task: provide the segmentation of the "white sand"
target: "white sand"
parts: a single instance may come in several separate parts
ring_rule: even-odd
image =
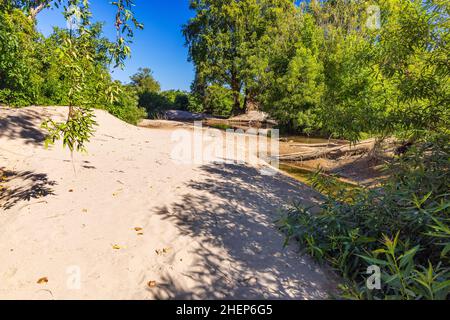
[[[88,147],[89,155],[74,154],[72,162],[70,152],[57,145],[48,150],[44,150],[39,125],[46,116],[67,113],[65,108],[35,108],[13,110],[0,107],[0,168],[8,173],[7,191],[0,191],[0,299],[129,299],[182,298],[196,299],[243,298],[319,299],[327,297],[327,291],[334,287],[328,275],[307,257],[299,255],[293,248],[283,249],[283,238],[272,222],[278,217],[277,209],[291,201],[313,201],[314,193],[306,187],[282,175],[262,176],[254,165],[177,164],[169,159],[174,146],[171,140],[172,130],[138,128],[124,123],[102,111],[96,111],[99,128]],[[49,282],[38,284],[38,280],[45,277]],[[149,288],[148,281],[156,281],[156,286]]]

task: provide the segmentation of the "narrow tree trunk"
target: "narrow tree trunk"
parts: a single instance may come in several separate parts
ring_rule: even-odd
[[[49,3],[46,1],[33,8],[30,8],[29,14],[28,18],[33,21],[35,21],[37,14],[41,12],[46,6]]]
[[[234,115],[238,115],[242,113],[240,98],[241,85],[240,84],[239,80],[238,80],[235,72],[233,72],[232,77],[232,81],[231,86],[233,93],[233,101],[234,101],[232,113]]]
[[[240,115],[238,114],[242,113],[240,101],[240,96],[238,92],[233,92],[233,99],[234,101],[232,113],[234,115]]]

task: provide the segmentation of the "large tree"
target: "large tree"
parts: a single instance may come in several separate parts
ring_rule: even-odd
[[[295,15],[295,5],[293,1],[287,0],[235,0],[231,1],[219,0],[191,0],[190,6],[197,14],[182,28],[189,50],[189,58],[195,65],[197,73],[195,87],[204,88],[214,84],[230,88],[233,96],[233,113],[239,113],[243,110],[257,109],[260,79],[268,64],[266,57],[267,50],[271,43],[271,37],[281,30],[280,26],[291,16]],[[240,98],[243,93],[244,101]]]
[[[60,1],[46,0],[6,0],[1,6],[8,9],[15,8],[22,10],[29,18],[31,20],[35,20],[37,15],[43,10],[48,7],[54,2],[58,2]]]

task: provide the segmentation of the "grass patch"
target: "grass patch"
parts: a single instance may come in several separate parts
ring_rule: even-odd
[[[287,173],[297,180],[313,188],[322,194],[328,196],[339,197],[345,201],[352,201],[354,195],[361,187],[355,184],[344,181],[337,176],[327,174],[322,170],[313,171],[299,167],[284,163],[280,163],[279,169]]]

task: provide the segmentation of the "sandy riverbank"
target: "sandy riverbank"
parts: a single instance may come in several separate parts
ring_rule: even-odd
[[[44,136],[39,126],[47,116],[64,117],[66,108],[0,109],[0,169],[5,177],[0,197],[0,299],[143,299],[166,298],[267,298],[318,299],[327,297],[327,292],[333,287],[327,273],[305,256],[301,256],[292,248],[282,249],[283,237],[272,224],[279,208],[293,201],[314,202],[316,194],[305,186],[283,175],[267,176],[261,175],[257,164],[217,164],[212,162],[200,164],[182,164],[171,160],[173,148],[172,130],[139,128],[126,124],[102,111],[96,111],[97,131],[88,146],[89,154],[71,154],[58,145],[46,151],[43,147]]]

